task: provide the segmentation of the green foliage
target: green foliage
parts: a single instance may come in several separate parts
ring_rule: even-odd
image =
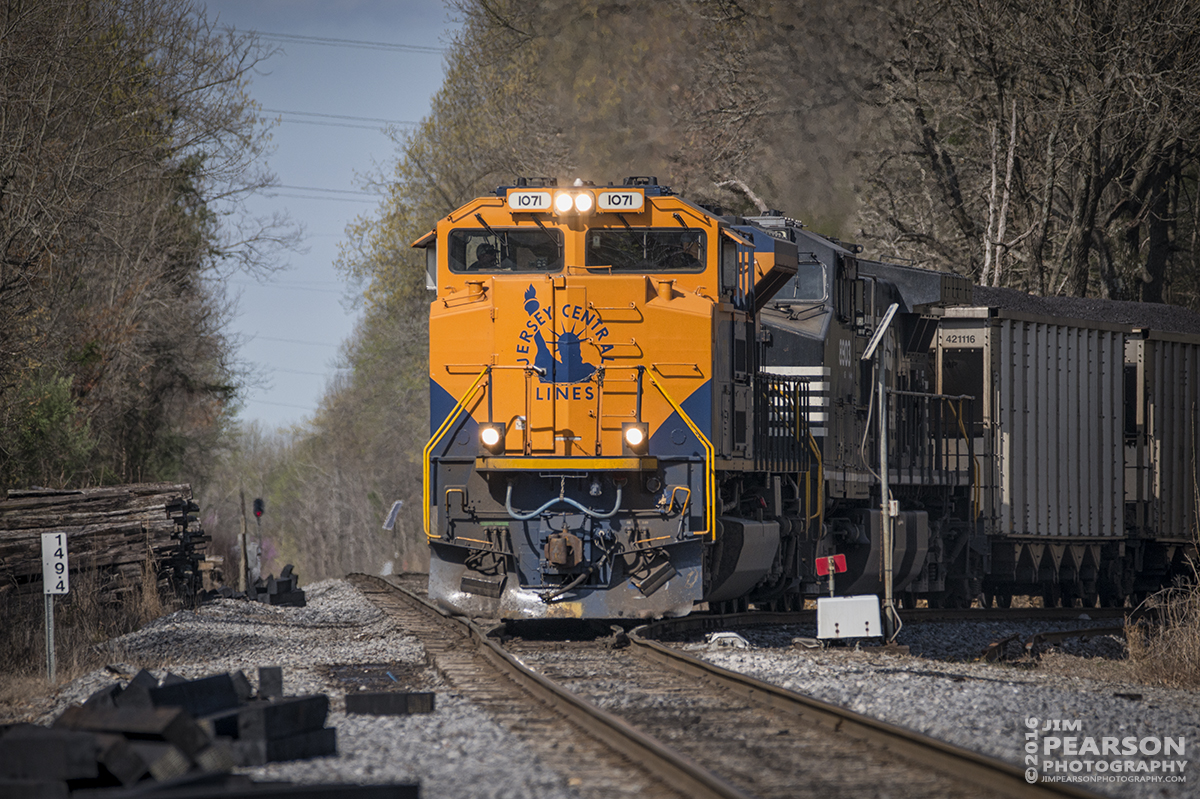
[[[3,424],[0,428],[0,478],[4,483],[33,484],[54,487],[66,485],[84,469],[96,445],[87,421],[71,394],[72,379],[43,369],[27,375],[27,380],[15,391],[15,402],[5,408]]]
[[[200,478],[213,460],[210,454],[229,423],[241,379],[222,331],[229,310],[220,278],[232,267],[259,271],[271,268],[271,255],[287,238],[276,228],[248,223],[235,199],[272,179],[259,166],[264,136],[245,81],[264,52],[251,36],[218,32],[190,0],[115,0],[103,3],[43,2],[0,4],[0,59],[5,65],[5,80],[0,83],[0,213],[0,417],[28,418],[30,386],[54,386],[40,407],[54,430],[87,431],[88,447],[72,446],[52,458],[12,442],[0,455],[0,489],[29,480],[79,483]],[[72,422],[64,420],[69,398]]]

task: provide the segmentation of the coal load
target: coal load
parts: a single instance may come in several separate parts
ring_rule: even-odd
[[[1173,333],[1200,334],[1200,314],[1179,306],[1116,300],[1059,296],[1046,297],[1028,294],[1014,289],[989,287],[976,285],[973,289],[973,305],[1000,308],[1009,311],[1059,319],[1070,319],[1106,322]]]

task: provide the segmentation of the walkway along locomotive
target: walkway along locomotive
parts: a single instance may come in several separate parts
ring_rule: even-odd
[[[1103,323],[1068,323],[972,305],[972,285],[960,276],[861,259],[861,248],[817,235],[782,215],[738,218],[691,203],[647,177],[617,185],[558,187],[553,179],[524,179],[456,209],[413,245],[426,251],[429,287],[437,292],[430,309],[431,438],[424,451],[423,526],[431,548],[429,596],[459,613],[508,617],[654,617],[687,614],[702,602],[719,611],[758,606],[792,608],[826,588],[815,569],[817,558],[844,553],[850,568],[836,580],[839,593],[877,593],[883,584],[876,369],[884,368],[895,591],[909,603],[963,604],[982,590],[1003,600],[1018,592],[1119,601],[1132,591],[1154,588],[1181,569],[1195,519],[1195,424],[1169,450],[1149,437],[1161,393],[1152,392],[1175,368],[1192,377],[1171,399],[1168,425],[1183,421],[1195,396],[1200,337],[1155,334]],[[863,360],[864,348],[892,304],[898,307],[875,360]],[[1115,458],[1094,480],[1100,458]]]

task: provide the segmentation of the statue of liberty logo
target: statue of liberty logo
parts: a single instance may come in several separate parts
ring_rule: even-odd
[[[558,357],[551,353],[539,327],[534,334],[533,339],[537,349],[533,365],[544,371],[539,375],[540,383],[573,383],[585,381],[595,373],[597,367],[583,361],[582,350],[582,340],[577,330],[564,330],[558,335],[556,345]],[[525,302],[524,307],[531,318],[540,310],[535,287],[531,284],[525,294]]]

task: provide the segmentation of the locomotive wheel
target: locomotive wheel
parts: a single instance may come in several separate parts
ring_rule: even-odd
[[[970,607],[970,599],[965,595],[957,591],[951,590],[947,590],[938,594],[930,595],[929,602],[929,607],[940,609],[960,609]]]

